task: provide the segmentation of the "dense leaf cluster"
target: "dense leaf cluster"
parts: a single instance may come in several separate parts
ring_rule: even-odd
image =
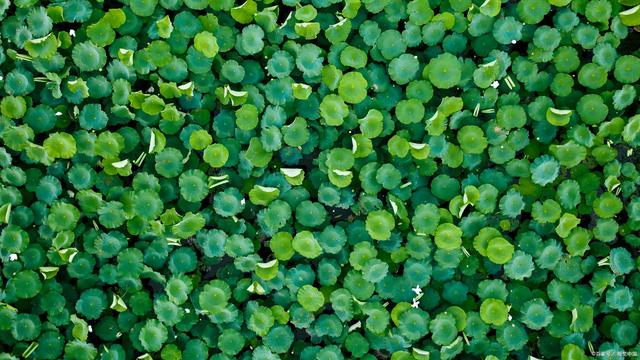
[[[640,169],[640,116],[638,108],[640,0],[139,0],[0,0],[0,359],[215,359],[508,359],[559,358],[566,360],[638,356],[640,317]]]

